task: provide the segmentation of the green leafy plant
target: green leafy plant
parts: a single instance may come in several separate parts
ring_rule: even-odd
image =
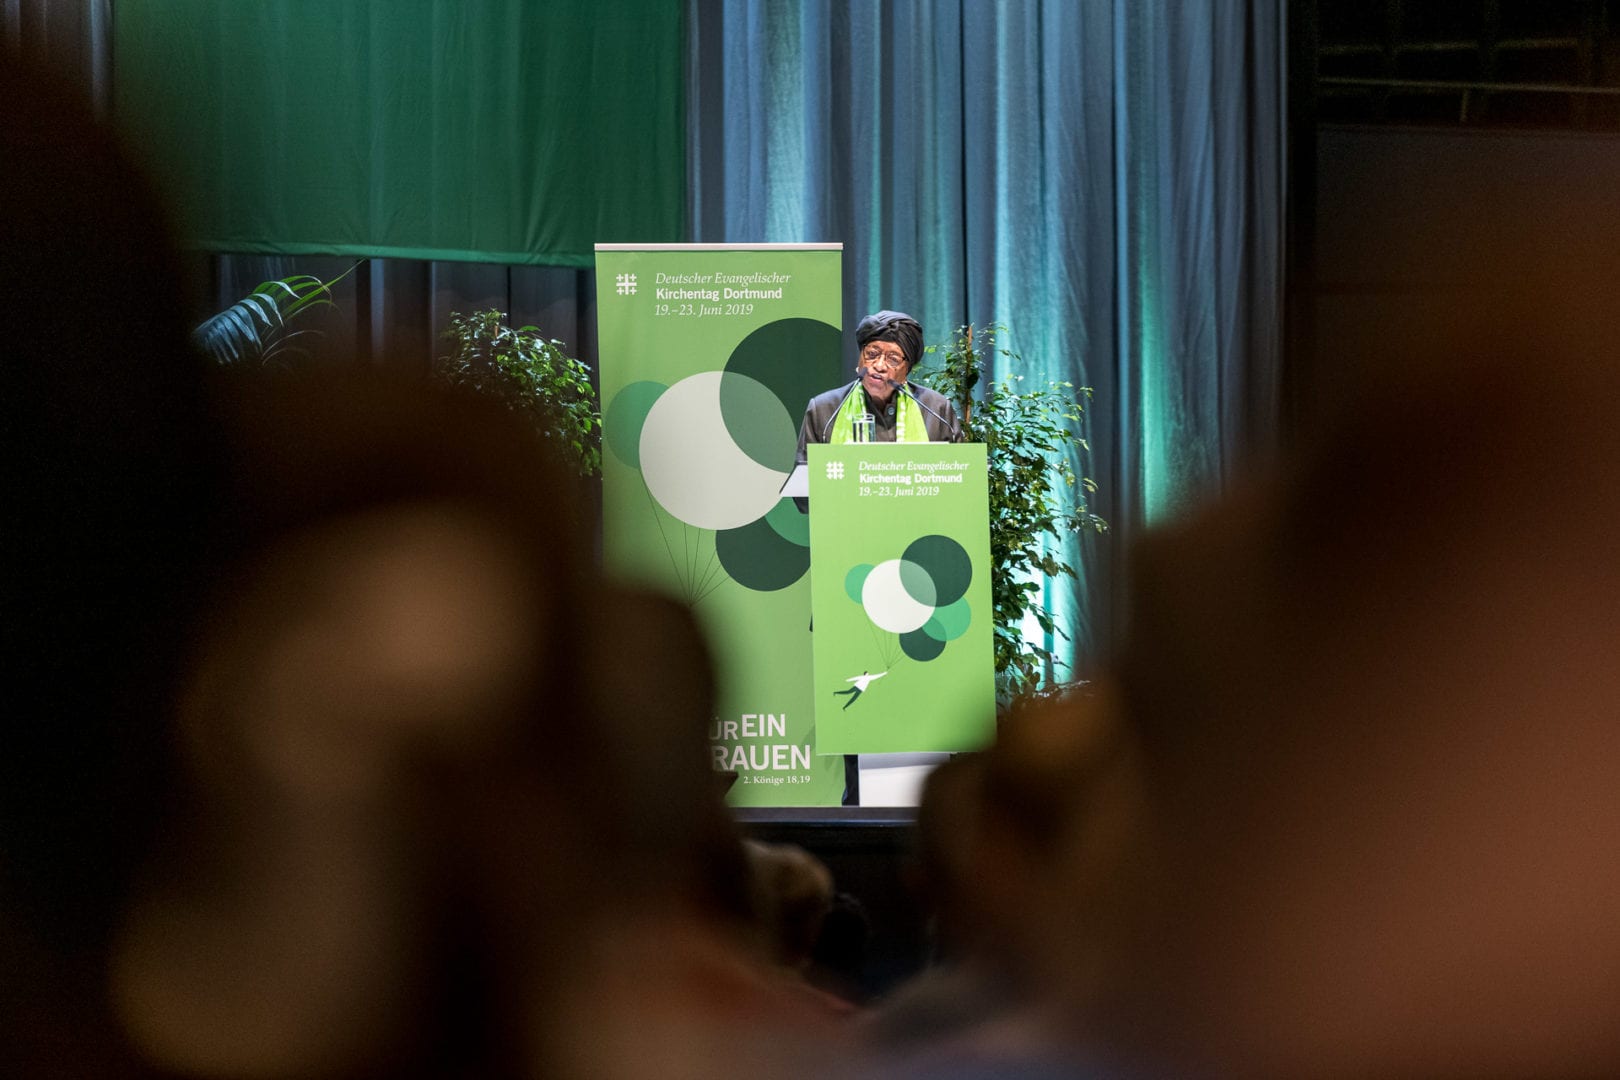
[[[451,352],[435,361],[437,375],[454,386],[494,397],[512,411],[530,421],[539,436],[551,443],[580,476],[596,476],[601,467],[601,417],[588,366],[567,354],[561,341],[545,339],[532,324],[514,329],[504,324],[505,314],[494,309],[465,314],[452,314],[443,338],[453,345]]]
[[[249,295],[198,325],[193,331],[193,341],[207,355],[220,364],[262,363],[267,364],[285,363],[309,353],[305,344],[320,336],[320,331],[307,327],[293,330],[292,321],[320,309],[336,307],[332,300],[332,287],[354,270],[358,262],[329,282],[310,275],[296,275],[260,283]]]
[[[1078,574],[1050,541],[1087,531],[1103,533],[1108,523],[1090,510],[1086,499],[1097,491],[1094,481],[1075,469],[1090,448],[1080,426],[1091,389],[1060,381],[1024,387],[1024,376],[1014,373],[986,386],[976,401],[986,359],[999,355],[1014,372],[1022,359],[1000,343],[1009,335],[1003,324],[983,327],[960,326],[946,344],[927,348],[942,361],[922,375],[926,383],[952,400],[962,417],[965,438],[986,444],[989,472],[990,545],[995,665],[1000,696],[1006,700],[1030,694],[1039,688],[1053,661],[1051,650],[1024,637],[1024,622],[1032,616],[1044,633],[1067,637],[1041,602],[1042,579]]]

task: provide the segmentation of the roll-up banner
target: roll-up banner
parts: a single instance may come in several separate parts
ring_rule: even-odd
[[[662,590],[688,603],[704,628],[718,668],[718,710],[709,730],[715,769],[738,773],[727,799],[734,806],[838,806],[845,786],[843,758],[817,754],[812,683],[808,515],[780,492],[794,465],[800,419],[810,397],[844,380],[841,361],[841,245],[600,245],[596,246],[600,397],[603,404],[603,554],[607,571],[620,579]]]
[[[982,444],[869,443],[808,446],[809,502],[812,509],[814,644],[818,748],[823,753],[959,752],[981,749],[994,739],[995,713],[986,447]]]

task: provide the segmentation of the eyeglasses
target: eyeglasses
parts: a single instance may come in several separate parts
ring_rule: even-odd
[[[873,366],[881,362],[888,368],[893,369],[903,366],[907,361],[903,350],[899,349],[887,350],[875,345],[869,345],[861,354],[861,361],[868,366]]]

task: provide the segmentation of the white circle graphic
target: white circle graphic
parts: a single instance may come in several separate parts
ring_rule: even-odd
[[[922,627],[934,613],[934,606],[917,602],[906,590],[900,576],[901,560],[894,559],[877,564],[867,576],[862,586],[862,604],[872,622],[883,630],[899,634],[908,633]]]
[[[722,414],[720,397],[722,378],[747,379],[742,374],[711,371],[698,373],[674,384],[657,399],[645,418],[639,445],[641,472],[648,489],[657,503],[678,520],[697,528],[720,530],[748,525],[769,511],[780,498],[780,489],[788,474],[767,468],[750,458],[728,434]]]

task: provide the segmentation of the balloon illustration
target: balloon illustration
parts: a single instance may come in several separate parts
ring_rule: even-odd
[[[629,384],[615,394],[604,415],[604,440],[612,457],[641,473],[676,582],[686,601],[695,604],[728,580],[758,592],[784,588],[800,581],[808,569],[808,520],[804,511],[778,493],[794,465],[799,417],[808,398],[838,380],[838,328],[809,318],[772,321],[739,342],[722,369],[699,372],[668,385],[646,380]]]
[[[715,530],[739,528],[765,515],[778,502],[780,489],[791,471],[796,431],[783,405],[767,388],[747,376],[714,370],[693,375],[676,383],[657,399],[644,420],[639,445],[640,468],[650,494],[663,509],[680,521],[700,529]],[[773,440],[788,451],[770,462],[762,462],[731,435],[723,413],[722,398],[730,399],[739,414],[751,416],[748,432],[758,446],[769,447]]]
[[[972,561],[959,543],[946,535],[930,534],[910,543],[900,558],[855,566],[845,575],[845,593],[863,608],[873,628],[883,668],[890,666],[902,655],[923,663],[942,655],[947,643],[961,637],[971,623],[971,610],[964,595],[972,579]]]

